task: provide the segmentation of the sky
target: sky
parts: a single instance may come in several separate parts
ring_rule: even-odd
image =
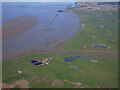
[[[0,1],[5,2],[74,2],[78,1],[83,2],[119,2],[120,0],[0,0]]]

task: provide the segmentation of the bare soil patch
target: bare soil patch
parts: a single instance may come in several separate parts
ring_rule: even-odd
[[[54,80],[51,85],[52,86],[63,86],[64,85],[64,81],[62,80]]]
[[[2,88],[14,88],[18,86],[20,88],[30,88],[29,83],[27,80],[19,80],[17,81],[12,84],[10,84],[2,83]]]
[[[2,83],[2,88],[14,88],[16,86],[14,84],[10,84]]]
[[[30,88],[29,83],[27,80],[19,80],[15,82],[14,85],[19,86],[21,88]]]

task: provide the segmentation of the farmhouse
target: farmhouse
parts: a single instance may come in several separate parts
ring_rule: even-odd
[[[77,86],[83,86],[83,83],[77,82],[75,82],[71,83]]]

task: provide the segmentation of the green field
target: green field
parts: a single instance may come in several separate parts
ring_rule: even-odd
[[[82,22],[81,20],[80,23],[85,25],[85,27],[79,31],[75,37],[69,41],[68,42],[65,46],[64,49],[67,50],[96,50],[95,48],[91,47],[93,44],[102,44],[111,48],[107,50],[117,50],[118,48],[118,21],[117,23],[118,19],[118,12],[116,11],[93,11],[95,12],[91,11],[79,11],[75,10],[72,12],[78,15],[82,18]],[[85,47],[87,48],[82,48]],[[99,50],[98,48],[97,50]]]
[[[93,58],[98,58],[102,59],[103,58],[107,60],[107,62],[103,62],[102,60],[97,63],[96,63],[89,61],[81,60],[80,58],[72,62],[64,62],[64,57],[71,56],[76,56],[80,54],[64,54],[46,53],[42,53],[40,54],[36,54],[19,58],[19,62],[16,66],[12,65],[17,61],[15,59],[10,61],[3,62],[3,82],[6,83],[12,83],[20,79],[25,79],[29,81],[31,87],[38,87],[36,88],[43,87],[52,87],[51,84],[53,80],[65,80],[74,81],[78,81],[85,84],[88,87],[98,87],[100,80],[101,82],[102,87],[117,87],[117,69],[118,71],[117,66],[117,58],[99,57],[91,56],[87,56]],[[47,66],[39,67],[34,66],[30,61],[31,59],[35,59],[44,56],[49,56],[55,59],[54,60],[54,61],[48,65]],[[56,86],[59,87],[75,87],[75,86],[67,82],[64,82],[64,86]],[[69,65],[73,65],[79,67],[81,68],[79,69],[77,69],[69,68]],[[22,75],[17,72],[17,68],[23,71]],[[44,82],[47,78],[49,81],[50,82]],[[41,79],[44,78],[46,79]]]
[[[85,84],[87,89],[88,88],[96,88],[100,83],[101,81],[101,87],[108,88],[117,88],[118,86],[118,59],[117,57],[99,56],[83,54],[81,55],[78,53],[37,53],[39,54],[35,54],[18,58],[19,63],[15,66],[14,64],[16,63],[16,59],[14,59],[7,61],[3,62],[3,68],[2,66],[3,71],[2,76],[3,74],[3,82],[9,84],[13,83],[18,80],[23,79],[28,80],[29,82],[30,87],[35,88],[76,88],[78,87],[74,85],[65,81],[64,80],[73,81],[71,82],[77,81]],[[117,22],[117,12],[108,12],[110,11],[103,12],[99,12],[77,11],[73,11],[73,13],[75,13],[82,17],[82,21],[80,23],[85,25],[85,27],[81,30],[70,40],[67,43],[63,48],[63,49],[68,50],[99,50],[101,49],[96,49],[91,47],[91,45],[96,44],[103,44],[111,48],[106,50],[115,51],[118,49],[117,43],[118,43],[117,39],[118,35]],[[45,56],[49,56],[51,57],[55,60],[49,64],[45,66],[39,67],[34,66],[30,61],[32,59],[36,59]],[[105,62],[101,60],[97,63],[80,59],[80,58],[72,62],[64,62],[64,58],[71,56],[81,56],[79,57],[86,56],[92,58],[96,58],[108,60]],[[51,85],[54,80],[62,80],[64,85],[60,86],[53,86]],[[70,68],[69,65],[73,65],[79,67],[79,69]],[[24,71],[20,75],[17,71],[18,69]],[[83,48],[85,46],[88,48]],[[104,27],[99,27],[102,26]]]

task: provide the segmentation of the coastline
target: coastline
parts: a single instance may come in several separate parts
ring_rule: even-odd
[[[79,23],[79,24],[83,25],[79,28],[78,32],[76,32],[74,36],[70,39],[66,41],[66,44],[62,47],[61,48],[63,51],[64,49],[64,48],[68,43],[74,39],[74,37],[78,35],[85,26],[82,22],[83,20],[83,18],[77,14],[74,13],[68,10],[69,13],[72,13],[76,15],[81,19]]]
[[[95,88],[99,88],[99,86],[102,88],[117,88],[118,86],[118,52],[110,49],[109,50],[103,49],[96,49],[89,47],[85,49],[84,49],[82,45],[88,46],[87,45],[85,45],[92,41],[88,41],[86,39],[90,38],[86,36],[90,35],[90,33],[95,33],[91,31],[89,32],[88,33],[89,29],[90,31],[89,22],[87,23],[86,19],[90,19],[87,17],[83,15],[85,14],[80,15],[75,12],[73,12],[73,16],[75,15],[74,14],[78,16],[78,20],[80,17],[80,21],[76,22],[79,23],[80,27],[78,31],[74,32],[74,28],[67,29],[65,30],[69,30],[67,34],[66,32],[65,35],[68,34],[73,31],[74,33],[68,38],[63,37],[59,32],[58,35],[60,35],[60,39],[62,37],[66,39],[64,39],[56,41],[52,40],[47,42],[43,44],[45,49],[41,50],[38,48],[44,48],[40,45],[43,43],[37,45],[39,45],[37,49],[33,49],[27,48],[30,50],[27,52],[23,52],[17,56],[13,57],[11,59],[3,61],[3,67],[2,65],[3,70],[4,70],[2,74],[3,76],[2,80],[0,83],[3,84],[3,88],[9,87],[14,89],[15,88]],[[32,63],[30,62],[33,60],[41,62],[41,61],[43,57],[49,57],[53,59],[54,61],[44,66],[36,66]],[[66,58],[70,58],[70,57],[74,58],[75,57],[80,57],[75,60],[76,61],[70,62],[65,62]],[[85,87],[81,86],[77,86],[69,82],[78,83],[82,83]],[[70,66],[74,67],[78,67],[78,69],[72,68]],[[19,53],[20,49],[19,49],[15,51],[17,52],[18,51]],[[89,60],[84,59],[89,57]],[[68,45],[67,49],[64,47]],[[84,39],[84,36],[88,38]],[[78,24],[76,24],[77,26],[75,27],[79,26]],[[51,48],[47,50],[46,48]],[[86,41],[82,43],[82,41]],[[70,46],[69,48],[69,44],[70,42]],[[68,26],[71,25],[70,23]],[[48,40],[49,38],[45,39]],[[31,37],[34,38],[34,37],[35,36]],[[69,13],[67,16],[68,17]],[[96,30],[95,28],[94,31]],[[53,36],[55,35],[54,33]],[[56,37],[51,37],[54,38]],[[7,58],[7,53],[6,56]]]
[[[19,27],[19,25],[16,25],[14,30],[14,28],[13,26],[14,26],[14,23],[16,21],[16,17],[15,20],[14,19],[12,21],[13,22],[13,26],[11,28],[9,28],[10,29],[12,28],[13,30],[12,31],[14,31],[17,27],[18,26],[18,28],[19,29],[17,33],[15,32],[13,33],[13,32],[11,32],[11,34],[9,35],[6,34],[5,32],[3,33],[4,34],[3,36],[5,37],[3,39],[5,39],[6,40],[7,37],[9,39],[8,37],[9,37],[13,35],[13,36],[19,34],[25,31],[25,30],[22,30],[22,31],[20,30],[21,28]],[[78,18],[79,19],[79,16],[76,15],[76,14],[73,13],[71,14],[71,13],[66,11],[67,14],[66,13],[64,18],[67,17],[68,14],[68,16],[73,18],[73,20],[70,21],[76,21],[77,24],[77,21],[79,22]],[[76,30],[72,32],[72,29],[70,30],[70,32],[72,32],[72,33],[64,38],[66,39],[66,41],[73,38],[76,34],[78,32],[78,29],[75,28]],[[29,55],[29,53],[31,54],[34,54],[34,52],[32,52],[32,50],[29,50],[29,52],[24,52],[18,55],[16,54],[16,56],[15,55],[12,57],[21,56],[24,55],[25,56],[25,55]],[[38,51],[37,49],[33,49],[33,51],[34,51],[38,53],[38,52],[41,53],[41,52],[54,52],[54,50],[53,51],[52,50],[50,51],[48,50],[48,51],[45,50],[42,50],[42,49],[41,50],[39,49]],[[17,18],[17,20],[19,20],[18,22],[19,23],[19,21],[20,21],[20,24],[22,20],[20,21],[20,17]],[[55,42],[55,46],[56,46],[57,42]],[[25,29],[28,30],[30,27],[27,27],[28,29]],[[7,32],[8,30],[3,29]],[[64,39],[63,40],[62,39],[59,40],[64,41]],[[79,23],[76,25],[77,26],[79,25]],[[66,30],[66,31],[69,31],[69,29]],[[75,19],[74,19],[74,15],[75,15]],[[11,23],[10,23],[10,25],[8,25],[10,27]],[[25,25],[23,25],[23,29]],[[12,56],[10,56],[10,60]],[[67,26],[69,28],[69,25]],[[59,35],[62,36],[62,34]],[[63,30],[65,29],[63,28]],[[59,43],[60,41],[58,41]],[[12,43],[11,41],[10,43]],[[6,55],[6,57],[8,56]],[[21,18],[22,18],[22,15]],[[24,19],[24,16],[23,16]],[[64,22],[67,23],[67,22]],[[31,25],[28,25],[31,26]],[[8,28],[6,27],[6,28]],[[65,27],[65,28],[67,28]],[[21,31],[19,32],[19,31]],[[75,31],[77,31],[75,32]],[[5,43],[5,44],[7,44]],[[70,14],[70,15],[69,14]],[[64,15],[63,15],[64,16]],[[25,16],[26,17],[26,16]],[[34,17],[33,17],[34,18]],[[60,17],[61,18],[61,17]],[[76,20],[77,20],[77,21]],[[10,22],[11,22],[11,21]],[[72,22],[71,23],[72,23]],[[36,24],[35,24],[36,25]],[[56,24],[55,24],[56,25]],[[73,25],[72,25],[73,26]],[[81,28],[81,27],[80,27]],[[59,29],[58,30],[59,30]],[[38,31],[38,30],[37,30]],[[8,33],[9,34],[9,33]],[[64,35],[63,35],[64,36]],[[56,37],[56,36],[55,36]],[[17,40],[17,39],[16,39]],[[13,44],[14,45],[14,44]],[[8,46],[8,45],[7,45]],[[38,47],[39,48],[39,47]],[[46,47],[47,48],[47,47]],[[5,50],[5,49],[4,49]],[[7,49],[6,49],[7,50]],[[14,52],[13,52],[14,53]],[[4,55],[5,55],[5,54]],[[6,60],[5,61],[6,61]]]
[[[79,50],[73,50],[67,49],[69,50],[65,49],[64,50],[65,46],[67,46],[70,41],[74,40],[74,36],[75,38],[81,31],[82,30],[84,29],[85,25],[82,23],[84,19],[82,18],[84,17],[80,16],[77,14],[73,12],[71,12],[68,10],[67,9],[68,13],[72,13],[76,15],[77,15],[77,16],[80,20],[79,24],[81,25],[78,31],[74,33],[74,35],[70,38],[68,40],[64,40],[59,42],[56,42],[54,48],[53,46],[54,50],[32,50],[28,52],[25,53],[25,52],[21,54],[17,55],[17,57],[22,57],[34,54],[41,53],[51,53],[49,52],[54,53],[76,53],[94,55],[102,55],[105,51],[106,55],[103,56],[117,56],[116,53],[115,55],[116,51],[115,52],[114,54],[114,51],[112,52],[111,50],[108,51],[103,50],[102,52],[102,50],[98,50],[98,52],[99,53],[95,54],[96,52],[95,51],[97,50],[81,50],[83,49]],[[6,61],[7,61],[15,58],[16,56],[7,60],[3,60]],[[109,51],[110,51],[110,55],[109,52]]]
[[[43,51],[39,50],[32,50],[26,53],[24,53],[17,55],[17,57],[21,57],[23,57],[35,54],[42,53],[51,53],[49,52],[54,53],[78,53],[83,54],[94,55],[98,56],[96,55],[103,55],[103,53],[106,53],[105,57],[106,56],[118,56],[113,52],[112,54],[112,51],[103,51],[99,50],[99,52],[95,52],[95,50],[90,51],[92,50],[65,50],[64,48],[68,43],[74,39],[74,37],[76,37],[81,31],[81,29],[82,31],[85,26],[82,22],[83,20],[84,19],[80,16],[74,13],[72,13],[78,16],[81,20],[80,21],[81,26],[78,31],[78,32],[75,33],[73,37],[72,36],[69,40],[65,40],[60,42],[55,43],[55,48],[54,46],[55,50],[56,51],[52,50],[54,51],[42,50]],[[5,61],[8,61],[13,59],[16,58],[16,56],[12,58],[11,58],[7,60],[3,60]],[[70,11],[69,13],[71,13]],[[98,54],[95,54],[96,53]]]

